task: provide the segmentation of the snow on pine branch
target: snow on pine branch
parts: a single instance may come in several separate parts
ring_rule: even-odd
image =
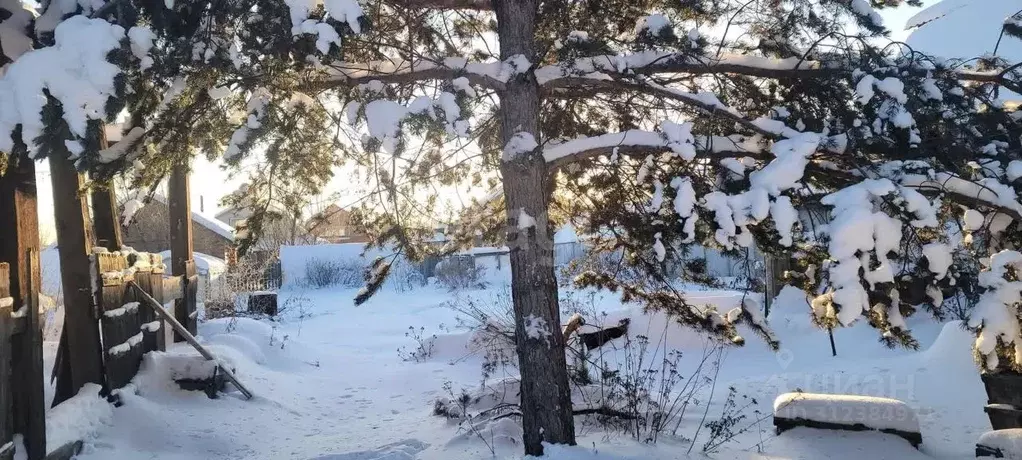
[[[247,103],[247,113],[243,124],[235,130],[223,155],[224,160],[229,162],[235,160],[243,152],[243,146],[249,142],[249,136],[251,131],[261,128],[263,123],[263,119],[266,115],[268,106],[272,98],[272,96],[268,90],[264,88],[258,88],[251,94]]]
[[[871,310],[872,306],[869,295],[878,285],[895,282],[895,267],[889,258],[890,254],[903,255],[902,238],[903,223],[894,212],[883,208],[884,204],[902,203],[905,209],[916,218],[910,222],[913,227],[939,227],[936,217],[939,202],[931,202],[911,188],[899,186],[887,178],[865,180],[857,184],[849,186],[823,197],[821,203],[830,206],[832,217],[827,227],[829,264],[826,268],[829,288],[813,301],[815,315],[820,319],[831,318],[846,327]],[[945,245],[932,245],[923,252],[931,260],[930,268],[939,275],[946,275],[950,248]],[[900,317],[897,302],[891,302],[888,317]],[[891,297],[898,297],[895,289]]]
[[[384,98],[372,99],[364,103],[357,101],[350,101],[344,108],[349,125],[356,126],[361,119],[365,119],[365,126],[369,136],[382,143],[383,150],[390,153],[398,153],[399,141],[402,136],[401,125],[407,118],[418,115],[426,117],[431,120],[442,124],[449,137],[469,138],[470,123],[466,118],[468,114],[463,114],[456,94],[444,91],[438,94],[435,100],[425,96],[419,96],[406,105],[400,102]],[[360,86],[361,93],[371,98],[384,94],[384,84],[376,79]]]
[[[681,52],[658,50],[647,50],[630,54],[606,55],[579,58],[555,63],[537,68],[535,72],[537,80],[545,89],[571,86],[571,79],[581,77],[609,80],[615,80],[636,75],[672,74],[704,75],[725,73],[772,79],[777,78],[805,79],[826,78],[841,74],[852,75],[857,69],[843,66],[836,63],[801,59],[797,57],[778,58],[745,54],[721,54],[717,56],[694,56],[689,52]],[[1002,69],[984,70],[954,69],[949,72],[958,80],[982,83],[996,83],[1013,90],[1020,87]],[[934,72],[933,66],[919,61],[910,68],[902,69],[902,75],[924,77]]]
[[[321,53],[326,54],[329,50],[331,44],[341,45],[340,35],[335,28],[324,20],[313,19],[308,16],[317,5],[322,4],[329,18],[345,24],[356,34],[362,33],[360,20],[363,16],[363,11],[357,0],[324,0],[320,1],[300,0],[283,0],[289,8],[292,25],[292,35],[297,36],[305,34],[317,36],[316,47]]]
[[[699,109],[711,115],[727,117],[753,131],[768,136],[772,136],[781,134],[763,126],[755,121],[748,120],[745,115],[735,108],[724,104],[714,93],[705,91],[699,92],[691,92],[659,84],[649,79],[612,79],[609,75],[597,73],[578,77],[566,77],[558,79],[553,85],[545,87],[554,97],[567,88],[584,87],[594,90],[611,92],[618,91],[631,91],[681,102],[685,104]]]
[[[691,132],[691,123],[678,124],[668,121],[661,123],[661,133],[634,129],[623,132],[609,133],[597,136],[580,138],[556,144],[550,144],[542,151],[546,163],[556,166],[577,161],[596,156],[614,153],[625,153],[632,150],[643,152],[656,148],[668,149],[688,161],[694,159],[698,150],[714,153],[727,152],[743,153],[753,155],[765,153],[761,138],[757,136],[694,136]]]
[[[63,20],[55,29],[55,45],[27,52],[9,66],[0,81],[0,151],[11,151],[16,143],[12,136],[15,126],[22,125],[22,137],[28,145],[30,155],[34,156],[38,148],[34,141],[44,133],[44,121],[40,115],[47,102],[45,91],[61,104],[63,118],[73,135],[79,139],[85,138],[88,120],[104,120],[107,100],[115,94],[114,78],[122,71],[106,58],[112,50],[119,48],[125,37],[125,29],[100,19],[90,19],[80,15]]]
[[[968,326],[980,330],[974,345],[976,350],[984,360],[984,367],[989,370],[995,370],[1002,366],[1000,358],[1008,358],[1012,368],[1022,368],[1022,334],[1018,318],[1019,310],[1017,306],[1022,300],[1022,281],[1018,281],[1018,275],[1022,269],[1022,254],[1014,250],[1004,250],[990,257],[989,267],[979,274],[979,284],[985,291],[981,296],[970,316]]]

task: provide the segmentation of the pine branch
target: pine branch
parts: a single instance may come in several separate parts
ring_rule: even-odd
[[[570,88],[585,88],[582,93],[586,95],[591,95],[595,92],[623,92],[630,91],[678,101],[697,108],[710,115],[727,118],[757,133],[769,138],[775,138],[774,134],[762,128],[746,118],[742,114],[718,101],[710,101],[695,94],[679,90],[650,82],[638,82],[621,79],[605,79],[589,77],[567,77],[554,80],[543,87],[548,95],[556,97],[561,94],[563,89]]]
[[[598,72],[608,74],[613,80],[636,74],[645,75],[668,73],[695,75],[731,74],[774,79],[818,79],[833,78],[843,75],[849,75],[856,69],[833,65],[818,61],[803,60],[796,58],[778,59],[760,56],[725,54],[718,57],[694,57],[687,53],[660,52],[629,55],[607,55],[581,58],[542,67],[536,70],[537,79],[544,88],[569,86],[558,81]],[[1006,77],[1006,71],[1000,70],[985,71],[951,70],[958,80],[982,83],[995,83],[1015,92],[1022,92],[1022,85]],[[934,70],[920,68],[903,70],[908,75],[924,77]]]
[[[376,80],[386,83],[411,83],[432,80],[449,80],[463,75],[472,84],[494,90],[504,89],[504,82],[493,76],[499,73],[501,63],[473,63],[461,58],[447,58],[439,60],[420,59],[415,61],[401,60],[387,60],[362,63],[346,62],[333,65],[325,79],[308,82],[300,87],[302,91],[327,89],[342,86],[352,86]]]
[[[547,147],[543,151],[543,156],[549,165],[554,168],[601,155],[608,155],[616,152],[620,155],[644,155],[669,149],[668,142],[660,133],[640,130],[631,130],[623,132],[610,133],[599,136],[578,139]],[[756,158],[764,158],[765,149],[759,146],[756,138],[740,136],[696,136],[697,149],[719,158],[750,156]]]
[[[388,3],[398,6],[409,8],[421,8],[443,10],[466,10],[489,11],[493,9],[492,1],[488,0],[392,0]]]

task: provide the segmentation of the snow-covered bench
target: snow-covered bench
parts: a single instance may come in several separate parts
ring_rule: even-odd
[[[777,397],[774,403],[774,424],[778,434],[796,427],[859,431],[877,431],[892,434],[903,438],[916,447],[923,442],[916,413],[906,403],[893,399],[853,395],[837,395],[794,392],[783,394]]]
[[[1022,429],[1006,429],[987,432],[982,435],[976,445],[976,457],[987,457],[1013,459],[1022,459]]]

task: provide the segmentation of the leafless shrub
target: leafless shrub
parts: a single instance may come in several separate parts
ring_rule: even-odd
[[[426,281],[422,273],[419,268],[411,263],[406,259],[402,257],[396,260],[391,266],[386,285],[400,292],[404,292],[419,288],[425,285]]]
[[[404,335],[414,340],[416,344],[415,348],[410,350],[406,347],[400,347],[397,351],[399,357],[404,361],[422,362],[427,360],[432,357],[437,336],[434,334],[427,336],[423,326],[417,329],[413,326],[409,326],[408,330]]]
[[[306,262],[304,283],[314,288],[321,288],[337,286],[352,288],[362,286],[364,266],[356,259],[349,259],[339,260],[312,258]]]
[[[446,258],[438,263],[435,270],[434,275],[440,284],[453,291],[467,289],[481,288],[485,285],[480,280],[483,269],[476,266],[473,256],[465,256],[457,255]]]

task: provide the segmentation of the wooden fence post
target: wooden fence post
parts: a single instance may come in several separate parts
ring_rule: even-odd
[[[150,289],[145,291],[147,293],[156,300],[162,304],[165,298],[163,288],[163,280],[165,272],[164,265],[162,261],[162,257],[158,254],[152,254],[152,271],[150,275]],[[156,335],[156,349],[160,351],[166,351],[168,343],[173,343],[174,337],[174,333],[172,328],[162,327]],[[150,312],[155,319],[155,313]]]
[[[84,180],[66,155],[51,153],[49,157],[53,190],[54,207],[65,310],[64,330],[66,334],[67,354],[63,357],[70,369],[70,391],[72,395],[88,383],[103,384],[102,351],[92,288],[90,261],[92,241],[88,226],[88,211],[84,194]],[[67,378],[58,373],[58,379]]]
[[[12,317],[12,304],[9,303],[8,264],[0,261],[0,460],[13,460],[13,446],[7,444],[13,441],[14,428],[13,423],[13,391],[12,386],[13,380],[11,365],[11,347],[9,346],[13,330]]]
[[[42,328],[39,318],[38,292],[40,287],[39,243],[35,165],[32,160],[10,158],[6,171],[0,178],[0,236],[0,261],[9,263],[9,293],[16,310],[25,307],[25,326],[20,334],[10,337],[10,342],[0,340],[0,346],[10,347],[11,371],[15,379],[12,385],[14,409],[13,429],[25,435],[25,444],[28,460],[40,460],[46,456],[44,379],[43,375]]]
[[[143,344],[144,350],[149,351],[157,350],[166,351],[165,340],[160,340],[164,333],[161,321],[160,329],[153,331],[144,331],[143,340]],[[152,295],[152,283],[154,279],[151,266],[147,267],[143,265],[134,274],[134,279],[137,286],[142,290]],[[142,308],[138,310],[139,322],[144,325],[158,320],[155,314],[150,309]],[[133,290],[127,289],[125,295],[133,300],[140,300]],[[156,282],[161,282],[160,278],[155,278]]]
[[[196,306],[194,292],[196,287],[190,286],[196,279],[196,275],[193,257],[192,224],[190,202],[190,190],[188,164],[178,164],[173,167],[169,181],[169,206],[171,257],[171,269],[172,275],[184,277],[185,283],[185,289],[186,295],[174,301],[175,317],[191,334],[195,335],[197,330]],[[178,342],[186,340],[181,335],[175,333],[174,341]]]

